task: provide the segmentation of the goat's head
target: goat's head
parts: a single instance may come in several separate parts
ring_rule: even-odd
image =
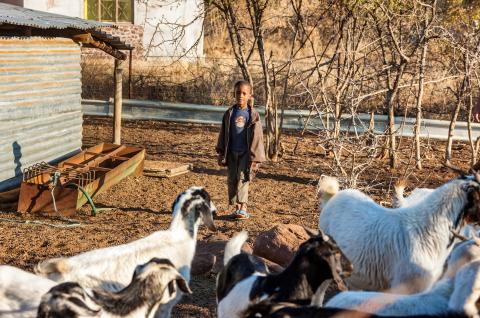
[[[177,289],[185,293],[191,294],[192,293],[187,282],[177,270],[170,260],[166,259],[152,258],[149,262],[136,266],[131,282],[124,290],[133,296],[138,295],[143,295],[149,301],[156,303],[166,303],[168,302],[177,296]]]
[[[462,181],[462,190],[466,193],[467,197],[467,204],[464,209],[464,222],[469,223],[480,222],[480,174],[476,172],[474,175],[462,176],[460,178]]]
[[[213,221],[213,216],[216,212],[216,208],[207,191],[202,187],[193,186],[188,189],[177,196],[172,206],[172,210],[174,217],[179,214],[181,214],[182,219],[187,220],[189,224],[196,225],[200,224],[202,221],[211,231],[217,231]]]
[[[443,165],[459,174],[461,176],[456,180],[460,180],[462,190],[467,194],[467,204],[464,208],[464,222],[471,223],[480,221],[480,173],[477,171],[480,165],[478,163],[473,166],[467,171],[455,166],[450,163],[443,163]]]
[[[89,295],[86,292],[78,283],[68,282],[57,285],[50,289],[42,298],[38,309],[37,318],[78,317],[96,317],[100,315],[101,310],[99,306],[93,302]]]
[[[299,265],[302,271],[310,271],[308,270],[320,271],[321,280],[334,279],[337,285],[340,290],[346,290],[346,287],[340,275],[342,272],[342,267],[339,260],[342,253],[336,244],[327,236],[320,231],[320,234],[309,239],[301,244],[294,258],[300,262]],[[315,289],[319,287],[316,285]]]

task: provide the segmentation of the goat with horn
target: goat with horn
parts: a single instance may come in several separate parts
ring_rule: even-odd
[[[354,272],[347,282],[351,289],[382,290],[397,288],[395,292],[406,293],[414,293],[422,291],[431,286],[441,275],[444,263],[453,246],[455,237],[452,231],[459,232],[465,223],[475,222],[479,220],[480,190],[480,176],[476,174],[472,176],[462,176],[450,181],[439,187],[423,199],[410,206],[393,209],[382,207],[365,194],[355,189],[348,189],[336,192],[332,191],[326,195],[321,192],[339,188],[336,179],[328,178],[321,180],[319,186],[321,197],[320,205],[322,208],[319,220],[319,228],[335,240],[345,255],[353,264]]]

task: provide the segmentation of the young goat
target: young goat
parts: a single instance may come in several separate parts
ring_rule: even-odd
[[[75,281],[88,288],[100,287],[107,290],[116,291],[128,284],[133,270],[137,264],[145,263],[153,257],[168,258],[180,272],[187,282],[189,282],[191,263],[195,252],[198,227],[203,221],[210,230],[216,230],[213,221],[212,215],[215,211],[215,207],[208,194],[202,187],[191,187],[177,197],[172,206],[173,218],[170,228],[165,231],[158,231],[144,238],[126,244],[89,251],[69,258],[58,258],[39,263],[35,269],[36,273],[47,277],[58,282]],[[157,313],[158,317],[168,317],[172,308],[181,298],[181,293],[178,293],[177,297],[166,306],[162,306],[161,312]]]
[[[480,198],[479,175],[474,177],[464,177],[453,180],[436,189],[423,200],[411,206],[397,209],[388,209],[377,204],[368,196],[357,190],[349,189],[329,194],[326,201],[322,198],[320,204],[322,208],[319,220],[319,228],[334,239],[346,256],[353,264],[354,272],[347,283],[352,289],[383,290],[398,287],[397,292],[412,293],[424,290],[432,285],[442,273],[442,266],[454,243],[454,236],[452,231],[457,232],[465,221],[479,220],[478,210]],[[337,183],[336,179],[328,178],[320,181],[319,188],[320,193],[326,189],[336,189],[331,183]]]
[[[401,179],[395,183],[392,201],[392,207],[395,208],[405,207],[409,207],[418,203],[424,200],[429,200],[428,195],[432,193],[436,189],[426,188],[416,188],[412,190],[409,196],[404,197],[404,190],[407,182],[403,179]],[[470,237],[478,236],[477,231],[474,225],[466,224],[461,228],[460,232],[461,236]]]
[[[175,298],[177,293],[177,286],[183,293],[191,293],[188,284],[169,260],[154,258],[147,263],[136,267],[131,283],[122,290],[116,293],[94,289],[84,289],[77,283],[68,282],[57,285],[44,295],[38,308],[38,318],[71,317],[127,317],[134,318],[153,317],[158,308]]]
[[[450,310],[451,311],[463,312],[463,308],[456,306],[449,307],[449,301],[451,296],[458,281],[475,281],[478,272],[458,270],[472,263],[472,261],[480,259],[480,247],[475,240],[463,242],[456,247],[448,257],[447,268],[442,279],[437,282],[428,290],[421,293],[409,295],[403,295],[387,293],[362,291],[349,291],[338,294],[327,302],[326,307],[355,310],[389,316],[430,315],[443,314]],[[463,293],[463,299],[467,298]],[[464,288],[459,286],[460,289]]]
[[[289,301],[309,303],[313,294],[324,281],[333,279],[344,288],[336,270],[337,264],[334,253],[338,252],[337,247],[320,236],[312,238],[301,244],[292,261],[284,271],[278,274],[268,274],[265,265],[249,256],[244,254],[240,254],[240,248],[247,238],[246,233],[240,233],[226,246],[224,262],[226,265],[218,275],[217,286],[218,318],[229,317],[240,317],[250,304],[255,303],[266,297],[271,297],[276,301]]]

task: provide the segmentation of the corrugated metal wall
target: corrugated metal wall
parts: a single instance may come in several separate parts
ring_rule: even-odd
[[[24,37],[26,38],[0,38],[0,192],[19,184],[21,180],[21,173],[24,168],[41,161],[52,162],[57,161],[80,150],[82,139],[81,83],[80,47],[70,39],[52,38]]]

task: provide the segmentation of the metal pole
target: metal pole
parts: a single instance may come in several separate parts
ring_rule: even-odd
[[[121,127],[122,105],[122,76],[123,60],[115,59],[114,80],[115,93],[114,98],[114,126],[113,128],[114,132],[113,139],[113,143],[120,145],[121,143]]]

